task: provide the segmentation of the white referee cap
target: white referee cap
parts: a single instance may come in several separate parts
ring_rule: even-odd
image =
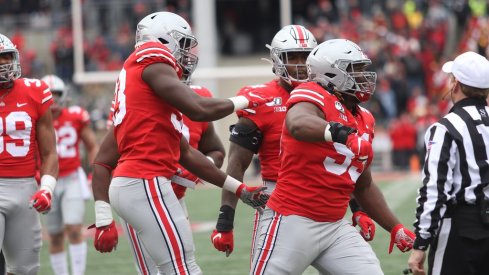
[[[449,61],[444,64],[441,70],[446,73],[452,73],[457,80],[462,83],[468,86],[484,89],[489,87],[489,61],[483,56],[474,52],[468,51],[456,57],[453,61]]]

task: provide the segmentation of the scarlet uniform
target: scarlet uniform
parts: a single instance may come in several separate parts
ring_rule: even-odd
[[[182,134],[182,115],[176,108],[160,99],[141,78],[143,70],[149,65],[156,63],[166,63],[174,68],[180,78],[182,74],[182,70],[169,50],[159,42],[147,42],[136,49],[125,62],[116,85],[114,113],[114,130],[119,152],[121,156],[114,172],[114,177],[121,176],[139,178],[152,178],[158,176],[169,178],[176,173],[180,152],[180,141]]]
[[[246,86],[239,91],[237,95],[242,95],[248,93],[258,92],[267,96],[274,97],[274,101],[258,107],[253,110],[246,109],[237,112],[238,117],[244,117],[253,121],[264,136],[258,152],[259,159],[260,159],[262,179],[269,181],[276,181],[278,177],[278,172],[280,168],[280,160],[279,156],[280,146],[280,140],[283,122],[284,122],[287,108],[285,104],[289,98],[290,94],[283,88],[279,84],[279,80],[277,79],[261,85]],[[271,190],[266,190],[266,192],[271,192]]]
[[[350,223],[343,219],[357,179],[363,171],[364,167],[356,167],[352,165],[353,152],[343,144],[332,142],[304,142],[294,139],[284,125],[281,142],[281,167],[276,187],[267,204],[271,211],[265,211],[261,218],[260,226],[257,230],[257,243],[250,274],[301,274],[310,264],[322,274],[382,274],[378,260],[370,247]],[[295,104],[301,102],[312,103],[320,109],[327,121],[335,121],[356,129],[362,138],[371,142],[374,135],[374,119],[370,112],[360,106],[355,116],[343,105],[335,95],[331,94],[316,83],[311,82],[300,85],[292,91],[286,106],[290,108]]]
[[[53,122],[53,124],[57,134],[57,149],[59,161],[59,177],[67,176],[77,170],[81,165],[79,147],[81,132],[83,128],[89,125],[90,121],[88,112],[79,106],[70,106],[72,107],[62,109],[59,116]]]
[[[113,112],[114,131],[120,157],[109,188],[109,196],[111,204],[120,217],[130,225],[138,234],[137,236],[161,274],[175,273],[180,274],[201,274],[200,269],[196,263],[194,253],[194,245],[190,227],[185,213],[171,187],[170,180],[177,170],[180,153],[180,143],[184,127],[182,114],[174,107],[160,98],[142,78],[142,73],[147,66],[157,63],[165,63],[172,66],[180,79],[182,70],[169,50],[163,44],[155,42],[144,42],[126,60],[118,78],[115,94]]]
[[[354,155],[345,145],[331,142],[315,142],[315,143],[299,141],[292,137],[288,130],[284,127],[281,145],[281,155],[282,165],[276,188],[267,204],[271,208],[283,215],[298,215],[322,222],[333,222],[342,219],[346,212],[351,194],[355,187],[355,182],[363,171],[363,168],[358,168],[351,165]],[[338,99],[337,97],[323,89],[320,85],[311,82],[300,85],[293,91],[287,104],[289,108],[297,102],[309,102],[321,109],[327,121],[335,121],[358,130],[358,135],[364,139],[372,142],[374,135],[374,127],[375,121],[371,113],[360,106],[358,115],[354,116]]]
[[[122,220],[123,228],[129,239],[129,243],[132,248],[133,255],[140,275],[157,273],[157,269],[154,261],[150,258],[144,245],[142,244],[137,232],[135,231],[133,227]],[[199,148],[199,144],[202,136],[207,130],[209,122],[198,122],[190,120],[187,116],[183,115],[183,120],[184,122],[182,134],[188,141],[190,146],[197,149]],[[188,216],[186,205],[183,198],[187,189],[188,188],[178,183],[172,182],[173,191],[178,198],[187,218]],[[211,93],[207,88],[200,86],[190,85],[190,88],[195,92],[201,96],[208,97],[212,97]],[[187,172],[185,175],[178,174],[191,182],[198,182],[199,178]],[[180,165],[177,166],[182,170],[185,169]]]
[[[10,91],[4,88],[0,102],[0,214],[2,218],[0,222],[0,246],[5,256],[9,273],[16,274],[37,274],[40,265],[41,233],[41,226],[38,212],[28,207],[29,200],[39,189],[34,179],[38,155],[36,126],[40,124],[39,120],[45,113],[50,111],[49,107],[53,102],[51,92],[45,83],[37,79],[20,78],[13,81]]]
[[[58,183],[53,193],[52,206],[50,212],[46,214],[46,228],[50,234],[57,234],[63,231],[65,224],[74,225],[83,224],[85,209],[85,200],[90,197],[85,173],[81,167],[81,163],[79,149],[79,145],[82,131],[85,127],[89,127],[90,120],[88,112],[79,106],[73,106],[61,109],[59,115],[52,121],[56,132],[56,137],[59,166],[59,172]]]
[[[186,115],[182,115],[184,124],[182,132],[184,136],[188,141],[190,146],[194,148],[198,149],[201,138],[203,133],[207,130],[209,123],[207,122],[198,122],[190,120]],[[212,97],[211,92],[207,88],[199,86],[191,85],[190,88],[195,92],[201,96],[208,97]],[[173,190],[178,199],[180,199],[184,197],[187,188],[179,184],[172,183]],[[195,176],[188,174],[187,179],[194,182],[200,180]],[[185,169],[179,165],[177,166],[181,169]]]
[[[36,122],[49,108],[52,103],[52,95],[47,85],[43,82],[37,79],[22,78],[14,80],[14,84],[9,93],[2,99],[0,109],[0,163],[2,163],[2,169],[0,169],[0,177],[19,178],[34,177],[36,173],[36,153]]]

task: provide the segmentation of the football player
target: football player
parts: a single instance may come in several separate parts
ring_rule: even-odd
[[[206,157],[218,167],[221,168],[225,155],[225,151],[223,146],[214,129],[213,123],[205,122],[198,122],[192,121],[184,115],[183,120],[184,124],[183,129],[183,134],[191,146],[206,155]],[[150,274],[157,274],[158,270],[154,262],[149,256],[137,233],[132,226],[122,220],[122,225],[125,233],[128,238],[139,274],[143,275]],[[188,213],[184,198],[187,188],[194,188],[196,184],[200,183],[200,179],[191,173],[179,164],[178,173],[172,177],[172,188],[183,209],[188,220]],[[201,96],[211,97],[212,95],[208,89],[200,86],[190,85],[191,89]],[[191,75],[184,75],[182,81],[189,84]]]
[[[369,99],[375,88],[376,74],[365,70],[371,62],[356,43],[343,39],[333,39],[322,43],[312,50],[306,61],[310,81],[300,85],[293,90],[287,104],[287,112],[281,139],[281,166],[276,186],[267,204],[271,210],[264,213],[257,232],[258,241],[252,263],[251,274],[301,274],[311,264],[323,274],[382,274],[378,259],[369,245],[344,218],[352,192],[368,214],[380,225],[391,233],[390,253],[394,243],[403,251],[410,250],[415,235],[403,226],[389,209],[378,187],[373,183],[369,166],[373,156],[371,143],[374,136],[374,119],[371,113],[358,104]]]
[[[102,252],[111,252],[117,243],[117,233],[111,211],[111,207],[139,233],[139,237],[161,273],[201,274],[201,270],[195,261],[193,241],[188,221],[171,187],[171,177],[176,173],[178,162],[189,171],[204,180],[233,192],[244,202],[254,207],[261,207],[269,197],[263,193],[264,187],[249,187],[219,170],[216,166],[199,151],[189,146],[185,138],[181,138],[183,129],[182,113],[194,121],[210,121],[218,119],[240,109],[256,107],[272,100],[259,94],[233,97],[229,99],[219,99],[199,96],[180,80],[183,73],[187,73],[191,68],[187,65],[198,59],[189,51],[198,44],[189,25],[182,17],[170,12],[156,12],[145,17],[138,24],[136,34],[136,48],[126,61],[119,75],[114,98],[113,119],[114,126],[108,133],[102,143],[100,151],[116,149],[120,156],[110,184],[96,181],[95,173],[109,173],[105,168],[113,167],[113,158],[105,159],[96,158],[92,185],[95,201],[96,224],[95,247]]]
[[[271,102],[252,110],[247,109],[236,112],[239,118],[238,123],[231,127],[230,146],[227,173],[242,181],[245,172],[252,160],[253,154],[258,153],[260,161],[263,185],[267,187],[266,192],[270,194],[274,190],[280,166],[280,139],[287,108],[285,104],[290,96],[290,92],[301,83],[308,82],[307,69],[305,63],[307,57],[313,48],[317,46],[316,40],[311,32],[302,26],[298,25],[288,25],[279,30],[272,40],[271,45],[266,45],[270,52],[272,69],[278,78],[261,85],[246,86],[240,90],[238,94],[247,94],[260,92],[275,99]],[[216,227],[211,236],[211,240],[216,249],[225,252],[229,255],[233,250],[234,246],[233,233],[233,223],[235,210],[237,202],[236,196],[228,191],[222,190],[222,204]],[[375,230],[375,225],[368,216],[357,208],[354,212],[354,224],[358,219],[362,229],[361,233],[368,240],[372,240]],[[257,240],[256,235],[256,229],[259,225],[260,212],[256,211],[253,229],[251,257]],[[268,207],[263,211],[269,211]]]
[[[57,147],[59,166],[59,172],[58,183],[53,194],[51,211],[46,215],[45,224],[50,237],[50,244],[49,249],[51,266],[55,274],[69,274],[68,269],[67,256],[64,249],[64,238],[66,233],[70,244],[69,248],[72,274],[84,274],[85,270],[87,247],[82,235],[82,229],[85,211],[85,200],[91,197],[88,188],[86,175],[81,165],[79,146],[82,141],[87,151],[88,159],[92,164],[98,148],[94,132],[90,125],[90,118],[88,112],[79,106],[66,106],[68,90],[63,81],[55,75],[46,75],[41,79],[49,86],[54,99],[54,104],[50,106],[53,117],[53,124],[56,131]]]
[[[208,159],[220,168],[222,165],[225,154],[224,148],[214,129],[214,124],[207,122],[198,122],[192,121],[184,115],[183,120],[184,124],[183,129],[185,129],[183,133],[184,137],[188,140],[189,145],[205,154]],[[157,274],[158,272],[156,265],[152,259],[151,259],[133,227],[122,219],[120,220],[125,234],[129,241],[138,272],[142,275],[149,274]],[[200,179],[191,173],[179,164],[177,174],[172,177],[172,185],[173,191],[180,203],[188,220],[188,213],[186,204],[184,198],[187,188],[195,188],[196,184],[201,183]],[[211,97],[211,93],[206,87],[191,85],[189,86],[198,94],[202,96]],[[184,76],[182,82],[189,83],[190,76]],[[107,183],[111,178],[106,178]],[[109,120],[108,125],[112,124]],[[101,179],[98,175],[97,180]]]
[[[51,198],[56,185],[58,173],[58,160],[56,150],[55,134],[52,121],[52,115],[49,108],[53,101],[49,87],[39,79],[20,78],[21,74],[21,69],[19,61],[19,53],[14,44],[5,36],[0,33],[0,185],[0,245],[4,254],[8,273],[13,274],[38,274],[40,263],[41,229],[39,216],[37,212],[46,213],[51,208]],[[40,159],[40,185],[39,189],[35,178],[38,155]]]

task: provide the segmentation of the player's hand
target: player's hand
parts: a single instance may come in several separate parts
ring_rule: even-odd
[[[247,101],[248,99],[248,104],[247,108],[255,108],[265,104],[266,103],[273,101],[274,97],[267,96],[260,93],[256,91],[251,91],[249,92],[242,95],[241,96],[245,97]]]
[[[101,253],[110,252],[116,249],[118,242],[118,235],[117,230],[115,225],[115,221],[112,221],[109,225],[105,226],[97,227],[93,224],[87,228],[91,229],[95,228],[94,245],[95,249]]]
[[[211,235],[211,241],[216,249],[219,251],[226,252],[226,257],[227,257],[233,252],[234,244],[233,234],[233,230],[225,232],[219,232],[215,229],[214,229]]]
[[[405,225],[399,224],[392,229],[391,234],[391,239],[388,252],[391,253],[393,248],[393,245],[396,244],[400,251],[404,252],[408,251],[412,249],[415,238],[416,238],[414,233],[408,229],[403,226]]]
[[[51,206],[51,194],[49,191],[45,190],[39,190],[32,196],[30,200],[30,204],[31,208],[34,207],[39,213],[44,214],[48,212],[50,210]]]
[[[240,198],[244,203],[256,209],[261,213],[268,200],[270,195],[263,192],[268,187],[262,186],[255,186],[253,187],[245,185],[243,182],[236,192],[236,196]]]
[[[408,260],[409,270],[410,272],[414,274],[425,275],[424,264],[426,256],[426,252],[422,250],[414,249],[413,249],[410,256]],[[409,273],[404,273],[407,274]]]
[[[373,158],[373,151],[371,143],[363,139],[355,133],[353,133],[347,136],[346,146],[355,154],[354,159],[354,160],[358,161],[364,165],[364,167],[368,167]]]
[[[375,224],[371,218],[365,213],[361,211],[357,211],[353,214],[352,218],[353,226],[359,225],[360,229],[360,234],[365,240],[366,241],[370,241],[374,239],[375,233]]]

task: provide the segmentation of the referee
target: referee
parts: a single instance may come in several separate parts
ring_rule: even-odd
[[[424,274],[425,251],[430,247],[428,258],[428,275],[462,275],[489,274],[489,202],[489,121],[489,108],[486,102],[489,91],[489,62],[485,57],[473,52],[467,52],[444,64],[442,70],[451,74],[450,89],[449,93],[454,105],[448,114],[430,127],[425,134],[426,158],[423,170],[424,177],[417,201],[415,228],[416,239],[408,263],[414,274]]]

